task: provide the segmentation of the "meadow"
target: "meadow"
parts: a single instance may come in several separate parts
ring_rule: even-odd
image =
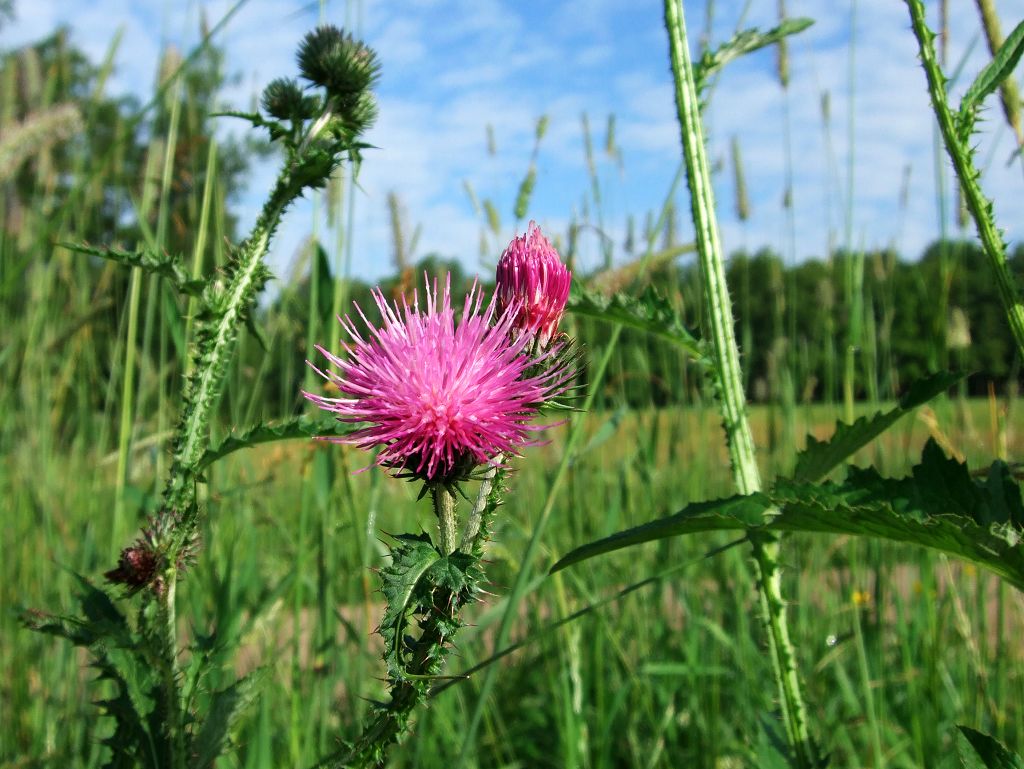
[[[0,69],[0,216],[0,369],[3,373],[0,484],[5,529],[0,584],[0,767],[136,766],[113,747],[136,712],[145,735],[199,734],[223,714],[215,752],[170,760],[154,747],[151,766],[311,767],[359,735],[396,676],[381,659],[389,640],[376,633],[387,606],[380,582],[399,532],[433,532],[436,522],[416,483],[392,480],[364,450],[309,439],[327,429],[301,392],[330,393],[304,363],[354,298],[367,308],[370,288],[345,270],[357,137],[373,111],[354,98],[326,153],[349,153],[345,162],[303,166],[321,121],[292,112],[292,134],[269,131],[303,178],[337,214],[330,232],[310,244],[268,300],[243,306],[231,359],[214,358],[205,324],[218,320],[217,282],[232,284],[258,239],[236,233],[231,194],[254,146],[217,143],[207,105],[221,78],[215,47],[167,60],[151,104],[129,103],[103,95],[110,62],[90,64],[58,35],[38,46],[5,53]],[[714,355],[689,337],[711,338],[716,304],[692,253],[704,247],[678,238],[672,198],[596,274],[580,274],[560,330],[580,344],[578,411],[544,416],[558,425],[516,462],[482,558],[485,594],[467,604],[442,674],[430,674],[408,733],[386,756],[394,767],[809,767],[790,743],[758,592],[759,526],[665,537],[549,573],[550,566],[579,547],[737,492],[735,443],[724,440]],[[843,423],[896,410],[900,421],[846,451],[853,464],[894,480],[914,472],[929,441],[990,494],[1005,463],[1005,509],[1012,509],[1024,443],[1019,401],[1020,353],[993,292],[982,247],[939,241],[928,259],[899,266],[887,252],[839,254],[808,270],[737,255],[728,268],[742,358],[756,473],[765,479],[798,478],[809,435],[825,443]],[[1024,607],[1015,544],[992,555],[902,541],[881,524],[852,533],[786,531],[774,556],[811,735],[834,767],[1006,767],[957,731],[962,724],[1024,751]],[[171,565],[172,677],[185,721],[175,724],[132,656],[145,645],[168,585],[121,592],[104,582],[146,522],[160,519],[183,465],[180,426],[196,408],[194,381],[217,369],[221,377],[199,458],[189,466],[197,547],[178,541]],[[448,254],[417,258],[396,200],[390,297],[416,285],[422,272],[453,275],[457,295],[471,283]],[[935,397],[905,399],[915,377],[954,367],[971,373],[932,384]],[[139,635],[135,648],[107,632],[124,618]],[[516,220],[529,213],[530,168],[519,186]],[[575,232],[549,234],[571,265]],[[504,245],[482,212],[495,262]],[[1019,287],[1024,259],[1019,248],[1007,262]],[[826,287],[837,300],[823,307],[805,299]],[[939,525],[926,503],[914,523]],[[758,41],[777,46],[795,27]],[[66,644],[78,628],[90,641]]]

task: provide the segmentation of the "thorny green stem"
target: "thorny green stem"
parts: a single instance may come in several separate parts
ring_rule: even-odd
[[[222,311],[211,325],[210,346],[205,350],[198,348],[194,351],[194,372],[187,386],[186,405],[177,433],[171,473],[165,489],[165,509],[181,511],[191,508],[194,497],[194,472],[206,446],[210,416],[217,404],[243,317],[265,276],[262,260],[267,253],[270,241],[284,210],[302,190],[291,179],[290,169],[286,168],[280,174],[270,197],[265,204],[252,232],[240,249],[237,262],[226,290],[226,300]]]
[[[186,754],[184,742],[184,732],[181,721],[182,714],[181,701],[176,673],[177,645],[175,592],[177,576],[175,566],[163,572],[164,588],[159,597],[157,608],[157,640],[160,656],[156,663],[161,677],[161,692],[166,720],[165,727],[171,752],[169,765],[174,769],[186,769]]]
[[[945,87],[946,80],[937,61],[933,43],[935,35],[926,25],[924,4],[919,0],[907,0],[913,30],[918,42],[919,54],[926,76],[933,109],[947,150],[960,183],[966,205],[974,221],[985,253],[993,270],[998,290],[1019,354],[1024,358],[1024,306],[1007,265],[1005,242],[996,226],[992,212],[992,204],[984,195],[979,184],[980,175],[973,163],[971,150],[963,144],[957,134]]]
[[[466,526],[459,546],[459,550],[466,553],[472,553],[477,546],[477,540],[480,533],[484,517],[488,507],[488,500],[499,468],[507,459],[506,454],[500,454],[492,460],[490,466],[483,476],[476,500],[468,518]]]
[[[700,258],[714,354],[714,364],[720,386],[720,404],[735,483],[740,493],[747,494],[761,490],[761,481],[747,415],[730,299],[725,278],[724,261],[720,244],[709,168],[704,144],[703,131],[686,34],[682,0],[665,0],[665,19],[668,32],[677,106],[698,253]],[[757,569],[763,619],[769,639],[773,668],[779,691],[788,740],[797,766],[808,769],[817,765],[816,750],[810,735],[795,660],[795,652],[789,636],[777,562],[779,549],[776,536],[760,532],[752,533],[750,537]]]
[[[381,766],[385,765],[388,748],[399,741],[410,728],[409,720],[414,710],[429,697],[431,685],[442,669],[444,655],[442,651],[451,640],[444,628],[450,629],[464,606],[474,600],[470,595],[439,591],[421,626],[422,632],[410,649],[404,679],[392,681],[391,700],[378,708],[377,713],[352,746],[324,759],[318,766],[331,768]],[[479,540],[488,530],[487,521],[497,505],[495,486],[500,483],[500,464],[507,458],[500,454],[486,473],[461,541],[460,549],[479,559]],[[454,553],[458,522],[455,510],[457,499],[445,485],[436,485],[431,490],[434,507],[439,523],[439,550],[446,555]]]
[[[164,492],[164,514],[177,514],[181,516],[164,553],[166,564],[164,589],[157,593],[157,614],[162,692],[167,711],[167,724],[173,769],[185,769],[184,734],[176,674],[177,659],[175,590],[179,555],[189,540],[196,525],[198,512],[195,502],[197,465],[206,447],[210,415],[217,404],[243,315],[261,284],[265,274],[262,263],[271,236],[285,207],[300,191],[291,181],[286,169],[281,175],[252,233],[241,249],[238,262],[227,289],[228,300],[221,315],[214,320],[210,346],[204,350],[200,345],[195,348],[193,374],[187,385],[186,406],[179,426],[171,470]]]
[[[193,344],[191,374],[186,384],[184,409],[176,432],[171,470],[164,489],[163,514],[180,516],[163,554],[167,564],[164,589],[156,594],[161,674],[172,750],[171,767],[185,767],[184,732],[176,677],[177,655],[175,620],[175,584],[180,553],[189,541],[198,522],[196,495],[198,464],[207,446],[210,418],[219,401],[234,349],[245,314],[268,276],[263,260],[284,211],[302,192],[303,186],[293,175],[303,157],[298,153],[290,156],[288,164],[282,169],[253,229],[240,248],[223,293],[208,310],[215,314],[204,323]]]
[[[439,550],[445,557],[455,551],[458,531],[458,520],[456,510],[457,500],[453,491],[443,484],[437,484],[432,486],[431,490],[435,513],[438,519],[439,537]]]
[[[353,746],[326,758],[316,766],[337,769],[349,767],[384,767],[387,749],[398,741],[408,729],[411,713],[428,696],[431,680],[441,669],[442,657],[435,652],[449,640],[442,631],[458,614],[464,604],[448,591],[440,591],[439,596],[423,626],[422,633],[413,645],[409,655],[408,678],[393,684],[390,703],[379,708],[376,715],[362,732]]]

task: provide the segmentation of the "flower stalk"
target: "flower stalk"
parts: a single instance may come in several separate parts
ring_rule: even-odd
[[[719,400],[734,480],[740,494],[749,494],[761,490],[761,481],[747,413],[730,299],[725,277],[724,260],[720,244],[710,172],[705,148],[700,109],[688,46],[682,0],[665,0],[665,20],[668,33],[676,99],[698,255],[700,259],[712,341],[714,371],[719,389]],[[795,651],[789,636],[778,561],[779,546],[776,536],[762,532],[752,532],[750,536],[757,573],[762,618],[767,632],[774,673],[779,692],[788,743],[797,766],[806,769],[817,766],[816,748],[810,735],[795,659]]]
[[[946,79],[937,60],[933,42],[936,35],[927,27],[924,4],[919,0],[906,0],[914,33],[917,39],[920,59],[925,72],[932,105],[946,149],[960,183],[964,201],[975,223],[980,241],[990,264],[1009,325],[1020,355],[1024,358],[1024,305],[1007,263],[1006,245],[995,223],[992,202],[986,198],[980,187],[980,173],[973,163],[973,151],[969,145],[970,136],[958,133],[946,91]]]
[[[308,34],[299,49],[299,67],[309,84],[323,89],[321,94],[311,94],[295,80],[275,79],[261,97],[264,113],[230,113],[268,131],[272,140],[284,146],[286,160],[250,234],[236,250],[223,274],[208,281],[195,311],[195,334],[191,335],[182,408],[172,444],[172,462],[160,509],[136,543],[123,551],[117,568],[106,573],[107,579],[134,592],[144,590],[145,606],[139,617],[146,648],[139,650],[158,675],[167,751],[166,765],[172,769],[184,769],[190,762],[189,724],[196,716],[186,710],[180,691],[176,629],[176,584],[194,550],[200,511],[196,492],[202,458],[208,447],[210,425],[220,401],[240,331],[270,275],[264,261],[285,209],[308,189],[321,187],[344,158],[357,162],[362,146],[358,137],[372,122],[377,111],[371,89],[380,68],[373,51],[336,27],[323,26]],[[446,523],[454,516],[454,500],[441,495],[439,505]]]
[[[458,518],[456,510],[457,499],[452,489],[443,484],[436,484],[431,488],[435,513],[438,519],[439,539],[438,548],[442,555],[446,556],[455,551],[458,534]]]
[[[386,607],[378,630],[384,641],[391,700],[377,706],[375,716],[352,745],[325,759],[321,766],[382,766],[388,749],[408,731],[413,710],[425,700],[461,625],[461,608],[477,599],[483,575],[481,560],[495,510],[499,507],[508,460],[533,442],[531,434],[546,428],[529,424],[548,402],[565,393],[575,372],[576,355],[565,335],[554,339],[566,303],[570,275],[553,249],[532,222],[528,234],[514,240],[499,262],[496,291],[487,304],[478,285],[470,289],[458,318],[452,307],[450,277],[439,291],[438,282],[426,284],[425,296],[390,304],[378,289],[373,294],[382,322],[375,326],[359,311],[370,333],[363,336],[349,317],[341,322],[351,339],[343,357],[317,347],[330,366],[323,371],[310,364],[342,397],[303,392],[306,398],[342,421],[363,425],[335,441],[377,450],[376,462],[398,477],[421,481],[430,492],[439,527],[435,541],[424,535],[396,535],[389,565],[379,570]],[[460,539],[456,491],[458,485],[479,477],[482,483]],[[419,637],[410,637],[413,620],[419,626]]]

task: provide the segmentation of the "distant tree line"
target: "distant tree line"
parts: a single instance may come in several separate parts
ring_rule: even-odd
[[[845,378],[849,377],[857,398],[897,398],[912,381],[941,368],[967,372],[963,394],[984,396],[992,386],[999,394],[1020,388],[1021,366],[986,259],[978,244],[970,241],[943,241],[930,244],[916,260],[906,260],[890,250],[835,254],[831,259],[788,264],[770,249],[732,254],[727,267],[748,397],[755,401],[790,399],[795,402],[841,401]],[[617,357],[630,404],[688,402],[707,394],[699,370],[679,363],[662,343],[628,331]],[[698,267],[692,262],[662,267],[648,279],[655,288],[671,298],[689,327],[699,330],[703,321]],[[1024,284],[1024,246],[1018,244],[1010,254],[1011,271]],[[587,322],[586,338],[599,346],[603,337],[600,325]]]
[[[1021,385],[1021,367],[985,257],[976,243],[965,241],[933,242],[916,261],[904,260],[891,251],[835,255],[830,261],[810,260],[792,266],[767,248],[752,254],[737,252],[728,262],[727,277],[732,294],[748,396],[755,401],[790,399],[795,402],[840,401],[845,377],[851,376],[856,398],[887,399],[899,396],[911,382],[933,371],[950,368],[967,372],[963,394],[985,396],[992,385],[999,394]],[[617,401],[636,407],[691,403],[708,396],[701,372],[670,346],[650,336],[627,329],[613,359],[603,398],[608,406]],[[318,302],[325,339],[334,344],[342,332],[330,314],[330,280],[319,280],[321,298],[312,297],[308,277],[285,287],[264,313],[265,322],[290,329],[287,345],[300,362],[304,354],[311,298]],[[700,333],[702,306],[697,265],[679,262],[661,266],[646,279],[658,293],[670,299],[689,327]],[[441,278],[449,272],[458,298],[473,282],[457,259],[430,255],[411,268],[380,282],[384,295],[393,298],[422,286],[424,273]],[[565,322],[591,350],[603,349],[611,325],[592,318],[571,318]],[[369,284],[353,279],[345,298],[373,311]],[[1018,279],[1024,278],[1024,246],[1014,248],[1010,262]],[[269,376],[287,378],[276,364]],[[331,269],[321,254],[321,272]]]

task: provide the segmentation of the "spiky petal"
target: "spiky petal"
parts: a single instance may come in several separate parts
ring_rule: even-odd
[[[572,274],[562,262],[557,252],[543,235],[535,223],[531,221],[525,234],[514,238],[499,259],[496,274],[496,290],[500,312],[515,305],[519,308],[513,326],[515,333],[537,339],[540,349],[544,349],[556,332],[568,299]]]
[[[473,467],[532,443],[530,435],[541,427],[529,425],[542,403],[565,390],[572,372],[560,365],[542,366],[524,350],[529,340],[510,333],[520,311],[517,303],[498,314],[494,299],[484,308],[482,290],[475,285],[467,296],[458,324],[450,302],[450,275],[440,296],[437,283],[427,286],[425,308],[421,309],[417,293],[412,302],[389,305],[378,288],[373,295],[382,317],[382,326],[376,327],[358,310],[370,333],[365,340],[349,317],[341,323],[353,341],[345,345],[347,360],[317,346],[332,367],[328,372],[312,367],[347,397],[332,398],[304,392],[305,397],[327,411],[337,414],[340,421],[367,424],[346,437],[326,439],[367,449],[380,446],[377,463],[432,482],[455,480]]]

